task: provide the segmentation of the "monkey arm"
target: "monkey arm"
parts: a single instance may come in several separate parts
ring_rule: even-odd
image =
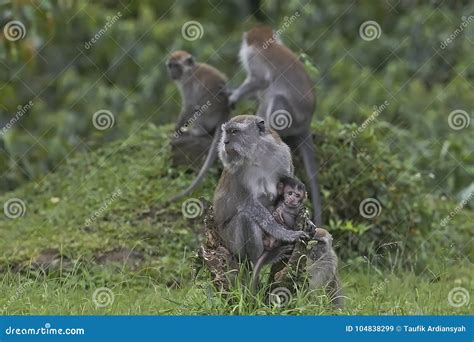
[[[192,106],[188,105],[186,105],[182,110],[177,121],[176,126],[176,130],[180,130],[190,119],[193,115],[194,113],[194,109]]]
[[[232,94],[229,99],[230,104],[232,105],[239,101],[243,97],[250,93],[253,93],[259,90],[266,88],[269,83],[265,80],[250,76],[246,78],[246,79]]]
[[[277,222],[271,212],[257,200],[253,199],[254,200],[249,200],[246,210],[255,221],[261,229],[278,240],[282,241],[293,242],[300,240],[300,239],[309,238],[305,232],[301,231],[296,231],[288,230],[282,225]]]

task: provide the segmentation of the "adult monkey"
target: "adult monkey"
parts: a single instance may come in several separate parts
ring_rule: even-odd
[[[230,117],[230,109],[228,101],[227,80],[226,76],[210,65],[203,63],[197,63],[192,55],[186,51],[179,50],[170,54],[167,64],[168,73],[170,78],[178,85],[181,94],[182,102],[182,109],[176,125],[176,136],[182,135],[184,127],[191,125],[189,132],[183,133],[193,136],[197,136],[213,135],[213,139],[204,163],[197,176],[189,187],[168,200],[167,203],[175,201],[189,194],[200,184],[209,168],[212,166],[217,156],[217,147],[220,135],[220,126]]]
[[[280,138],[276,132],[266,126],[265,121],[260,117],[249,115],[241,115],[233,118],[222,126],[222,135],[219,145],[219,155],[224,167],[219,183],[215,191],[213,203],[214,209],[214,218],[218,232],[222,239],[226,248],[243,260],[249,259],[255,265],[264,251],[263,240],[263,231],[280,241],[293,242],[308,236],[304,232],[288,230],[276,221],[268,209],[272,206],[277,194],[277,183],[282,176],[292,176],[293,168],[290,149]]]
[[[310,131],[311,118],[315,109],[315,96],[313,92],[313,83],[296,55],[281,43],[270,26],[257,26],[244,34],[240,52],[240,59],[247,73],[247,78],[230,96],[229,100],[231,107],[246,95],[257,94],[259,105],[256,115],[263,118],[275,128],[283,139],[292,149],[297,150],[302,159],[310,186],[310,193],[313,206],[313,220],[316,225],[322,225],[320,194],[315,156],[315,150]]]

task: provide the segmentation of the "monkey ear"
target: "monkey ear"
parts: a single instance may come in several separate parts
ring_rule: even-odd
[[[264,120],[258,120],[257,123],[257,127],[260,133],[264,133],[265,131],[265,124]]]

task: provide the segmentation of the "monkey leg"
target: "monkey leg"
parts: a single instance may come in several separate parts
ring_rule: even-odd
[[[252,263],[256,264],[259,258],[263,253],[264,249],[263,242],[263,232],[252,217],[242,210],[236,214],[226,225],[222,233],[222,240],[227,242],[227,246],[231,252],[238,256],[242,260],[249,259]]]

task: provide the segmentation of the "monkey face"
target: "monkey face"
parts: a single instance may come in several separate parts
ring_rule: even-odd
[[[172,80],[180,80],[186,72],[190,71],[194,67],[195,63],[194,59],[192,55],[184,51],[177,51],[172,53],[167,63],[167,68],[169,76]]]
[[[180,63],[174,62],[169,61],[167,64],[167,68],[169,77],[173,80],[178,80],[182,77],[183,71],[182,67]]]
[[[326,230],[322,228],[317,228],[316,227],[315,232],[313,239],[330,247],[332,246],[332,243],[333,239],[331,234]]]
[[[263,128],[261,126],[265,124],[260,118],[254,117],[239,121],[232,120],[222,125],[222,135],[219,149],[220,151],[221,159],[226,159],[227,162],[233,162],[252,156]]]
[[[303,202],[305,198],[305,192],[298,188],[293,187],[286,185],[288,186],[284,186],[283,190],[284,202],[288,207],[295,208],[300,206]]]

